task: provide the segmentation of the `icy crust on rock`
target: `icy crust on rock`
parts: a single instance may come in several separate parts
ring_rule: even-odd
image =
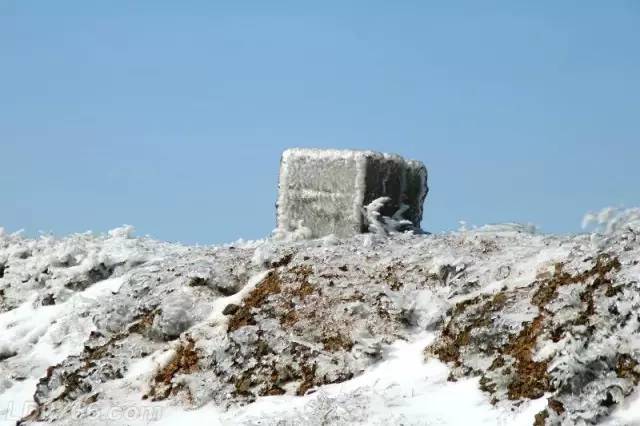
[[[279,183],[279,194],[277,206],[277,214],[278,228],[287,231],[293,231],[301,225],[310,229],[313,236],[317,237],[321,233],[332,234],[355,234],[361,231],[360,208],[364,201],[367,151],[361,151],[306,149],[288,149],[282,154]],[[325,170],[322,176],[317,175],[320,169]],[[325,231],[329,226],[333,232]]]
[[[268,240],[217,247],[187,247],[131,237],[131,232],[113,232],[108,236],[78,235],[59,240],[47,237],[35,240],[3,234],[0,241],[0,419],[61,424],[105,424],[105,414],[124,407],[134,407],[127,424],[171,424],[200,416],[213,424],[280,424],[421,424],[425,419],[442,424],[596,424],[635,392],[640,375],[639,315],[640,242],[628,228],[608,234],[606,247],[589,235],[566,237],[533,234],[513,225],[440,235],[362,234],[351,238],[285,242]]]
[[[422,219],[423,203],[428,192],[426,168],[420,161],[406,160],[397,155],[370,151],[306,149],[294,148],[285,151],[282,156],[279,182],[279,194],[277,206],[278,228],[283,231],[294,231],[303,227],[309,229],[312,238],[333,234],[343,237],[366,231],[366,224],[363,219],[363,207],[380,197],[389,197],[389,202],[382,212],[390,218],[401,209],[405,219],[409,220],[418,229]]]

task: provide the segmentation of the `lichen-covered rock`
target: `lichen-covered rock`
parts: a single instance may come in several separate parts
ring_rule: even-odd
[[[529,399],[548,398],[548,408],[537,417],[536,424],[593,424],[610,412],[611,407],[620,402],[632,392],[640,379],[640,346],[634,336],[640,329],[638,310],[640,302],[635,255],[630,256],[626,253],[592,252],[575,247],[567,258],[555,263],[552,269],[540,272],[532,282],[526,285],[502,288],[498,292],[464,299],[453,306],[438,339],[426,352],[428,356],[435,356],[452,366],[451,379],[469,375],[480,376],[481,388],[490,394],[495,404],[503,405]]]

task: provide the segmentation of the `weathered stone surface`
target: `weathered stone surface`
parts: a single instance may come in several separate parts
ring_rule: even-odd
[[[332,234],[342,237],[367,231],[362,211],[363,207],[379,197],[389,197],[390,200],[381,211],[382,215],[392,217],[403,205],[407,205],[402,217],[412,222],[418,228],[422,219],[423,203],[428,191],[427,182],[427,170],[420,161],[406,160],[397,155],[384,154],[370,151],[303,149],[289,149],[283,153],[280,172],[279,195],[277,206],[278,228],[285,230],[292,230],[302,225],[310,229],[314,238]]]

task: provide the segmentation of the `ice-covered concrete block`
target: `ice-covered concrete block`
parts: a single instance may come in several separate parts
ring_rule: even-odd
[[[422,162],[404,159],[400,156],[369,151],[305,149],[289,149],[283,153],[281,162],[277,208],[278,229],[290,231],[296,229],[301,224],[310,229],[314,238],[332,234],[342,237],[367,231],[363,215],[363,207],[379,197],[389,197],[390,201],[379,211],[382,215],[392,217],[404,204],[408,207],[402,216],[419,228],[422,217],[423,203],[428,191],[427,182],[427,171]]]

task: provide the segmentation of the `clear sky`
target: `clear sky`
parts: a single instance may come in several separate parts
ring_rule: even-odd
[[[284,148],[297,146],[371,149],[397,153],[426,162],[431,188],[422,227],[434,233],[457,228],[459,220],[480,224],[508,221],[531,222],[550,232],[577,232],[584,212],[611,205],[640,206],[640,1],[331,1],[70,1],[0,0],[0,225],[12,232],[23,227],[28,234],[103,231],[125,223],[135,225],[137,232],[161,239],[202,244],[263,237],[274,228],[279,156]]]

